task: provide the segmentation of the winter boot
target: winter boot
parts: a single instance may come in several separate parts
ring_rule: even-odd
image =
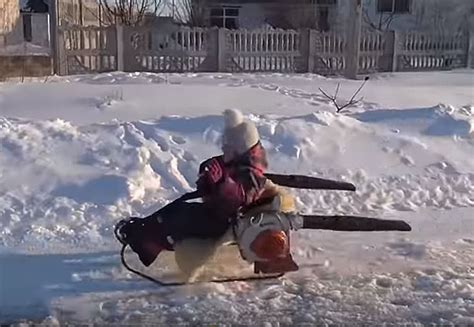
[[[133,217],[125,221],[120,222],[121,226],[118,226],[117,234],[120,241],[124,244],[128,244],[138,256],[143,265],[147,267],[151,265],[155,260],[160,252],[168,247],[167,245],[160,241],[162,232],[160,228],[160,225],[157,219],[149,218],[139,218]]]

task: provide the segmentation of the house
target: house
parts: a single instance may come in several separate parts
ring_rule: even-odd
[[[21,13],[49,13],[51,4],[51,1],[55,1],[58,20],[58,25],[81,25],[85,26],[92,25],[96,26],[99,25],[100,12],[98,0],[20,0]]]
[[[351,0],[190,0],[197,9],[204,6],[206,10],[197,10],[204,14],[205,25],[223,27],[232,29],[239,28],[255,29],[267,26],[288,29],[311,28],[323,31],[339,31],[344,29],[344,24],[350,11],[349,6]],[[443,32],[444,31],[450,33],[462,30],[473,30],[474,0],[362,0],[362,20],[364,28],[381,31],[394,30],[402,31],[419,30]]]
[[[474,12],[474,1],[470,0],[368,0],[363,0],[363,5],[362,16],[363,26],[368,29],[384,31],[390,30],[403,31],[423,31],[441,33],[456,33],[456,32],[472,30],[472,19]],[[340,0],[339,11],[343,13],[348,0]]]
[[[311,28],[323,31],[340,30],[344,28],[344,23],[349,12],[349,0],[218,0],[194,0],[194,3],[205,3],[207,10],[207,25],[230,28],[243,28],[252,29],[267,26],[278,28]],[[415,26],[417,16],[413,14],[414,10],[413,0],[362,0],[364,26],[382,30],[392,28],[401,29]]]
[[[50,24],[48,11],[49,11],[47,0],[24,0],[22,1],[15,1],[15,16],[13,13],[7,19],[11,19],[11,17],[17,17],[15,25],[11,29],[9,33],[4,35],[3,40],[3,45],[10,48],[10,50],[16,46],[19,50],[18,45],[23,45],[22,52],[28,52],[24,49],[26,41],[31,46],[35,47],[35,51],[49,52],[50,42],[50,34],[49,30]],[[0,13],[4,13],[1,10],[0,8]]]
[[[51,74],[52,60],[50,55],[48,21],[48,13],[20,13],[21,5],[18,0],[0,0],[0,80],[12,77],[25,76],[42,76]],[[25,37],[25,24],[30,26],[28,38]],[[34,27],[30,27],[33,23]],[[44,30],[41,26],[45,26]]]
[[[264,27],[283,28],[287,29],[290,28],[295,29],[307,27],[322,30],[330,30],[333,22],[337,21],[337,0],[295,0],[291,1],[283,0],[211,0],[204,2],[201,0],[194,0],[194,4],[203,3],[206,7],[206,25],[211,26],[223,27],[231,29],[241,28],[252,29]]]

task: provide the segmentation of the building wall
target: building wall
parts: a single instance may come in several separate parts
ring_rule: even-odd
[[[438,27],[448,32],[453,33],[460,28],[461,20],[466,19],[462,15],[466,15],[474,22],[474,0],[411,0],[410,7],[410,12],[405,14],[396,14],[394,18],[389,26],[389,30],[403,31],[422,30],[437,30]],[[378,25],[380,15],[377,11],[377,0],[362,0],[364,10],[367,14],[369,20]],[[343,23],[346,19],[349,11],[348,6],[348,0],[338,0],[338,18],[335,22],[339,29],[343,30]],[[429,15],[440,15],[438,18],[440,22],[444,23],[444,26],[438,26]],[[444,5],[443,10],[436,14],[434,9],[435,1],[437,6]],[[363,26],[368,29],[367,19],[363,17]],[[388,14],[384,14],[383,19],[387,18]],[[470,29],[473,30],[472,23]]]
[[[235,1],[231,2],[227,1],[215,2],[210,7],[227,7],[234,6],[239,8],[238,28],[256,29],[268,26],[273,26],[283,28],[291,28],[293,24],[298,24],[302,14],[306,13],[306,10],[310,10],[310,6],[315,12],[314,16],[318,10],[317,7],[313,7],[305,3],[299,5],[294,2],[287,3],[279,1],[266,1],[260,4],[257,0],[252,1]],[[338,16],[337,5],[327,6],[329,15],[328,18],[329,28],[332,29],[337,24]],[[311,17],[311,15],[306,15],[306,18]],[[317,20],[315,17],[315,23]]]
[[[50,47],[50,27],[49,14],[45,14],[33,13],[31,16],[31,25],[32,39],[31,43],[41,46],[46,47]]]
[[[45,13],[21,13],[19,21],[11,32],[6,35],[6,46],[19,44],[25,42],[24,33],[24,23],[27,19],[26,16],[31,16],[31,33],[32,38],[30,43],[40,46],[45,47],[49,47],[50,45],[49,18],[49,14]]]
[[[5,46],[18,44],[22,42],[23,42],[24,38],[23,37],[23,27],[22,18],[21,15],[19,19],[11,31],[5,35]]]
[[[267,11],[261,4],[251,3],[247,3],[249,4],[244,4],[240,6],[239,13],[239,28],[254,29],[264,27],[266,23],[266,17]]]
[[[52,58],[49,56],[25,56],[5,56],[1,57],[0,64],[0,80],[12,77],[29,76],[34,77],[51,75],[52,71]]]

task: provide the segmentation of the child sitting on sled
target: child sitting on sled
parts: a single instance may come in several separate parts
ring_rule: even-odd
[[[177,264],[185,274],[190,275],[210,258],[240,213],[247,211],[259,204],[278,195],[280,191],[264,175],[268,165],[265,151],[261,143],[257,129],[253,123],[245,120],[241,112],[237,110],[226,110],[223,115],[225,126],[222,141],[222,155],[211,158],[200,164],[197,182],[197,190],[202,199],[202,203],[194,202],[175,202],[146,218],[142,234],[138,233],[136,242],[130,242],[131,247],[139,256],[143,264],[150,265],[162,250],[174,250]],[[262,258],[267,260],[255,263],[255,270],[263,272],[280,272],[296,270],[297,266],[293,261],[289,252],[289,237],[282,231],[270,231],[257,236],[253,242],[248,245],[258,258]]]

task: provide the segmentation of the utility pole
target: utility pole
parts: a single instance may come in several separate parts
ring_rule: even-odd
[[[356,79],[357,77],[358,66],[360,49],[361,29],[362,5],[360,0],[347,0],[349,3],[349,11],[348,16],[346,21],[347,23],[345,31],[346,40],[345,57],[345,77],[351,79]]]
[[[57,0],[51,0],[49,3],[49,22],[50,42],[50,46],[51,54],[53,58],[53,70],[54,74],[59,74],[59,60],[60,60],[59,56],[57,40],[58,28],[58,7]]]

